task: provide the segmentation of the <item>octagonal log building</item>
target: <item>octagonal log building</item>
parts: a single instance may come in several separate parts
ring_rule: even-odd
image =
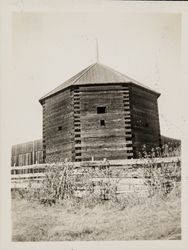
[[[159,93],[116,71],[102,64],[95,63],[85,69],[47,94],[39,100],[43,109],[43,153],[44,161],[48,163],[53,162],[58,162],[67,160],[72,161],[82,161],[94,159],[101,160],[105,158],[109,160],[137,158],[143,144],[152,147],[160,146],[161,141],[157,99],[160,95]]]

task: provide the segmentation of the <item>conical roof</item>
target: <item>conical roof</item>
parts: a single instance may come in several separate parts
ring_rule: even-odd
[[[54,89],[44,96],[39,100],[40,102],[48,97],[57,93],[70,86],[83,85],[90,85],[115,83],[132,83],[136,85],[138,85],[155,93],[159,95],[161,95],[155,91],[125,75],[120,73],[109,67],[99,63],[94,63],[77,74]]]

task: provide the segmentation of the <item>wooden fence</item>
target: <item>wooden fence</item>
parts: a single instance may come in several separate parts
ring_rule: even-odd
[[[118,185],[117,192],[118,194],[130,192],[141,192],[146,191],[145,180],[142,174],[139,170],[154,165],[158,165],[164,167],[170,168],[177,173],[177,171],[181,173],[181,161],[180,157],[167,157],[165,158],[141,159],[112,160],[108,161],[104,159],[103,161],[96,161],[74,162],[67,162],[62,164],[73,167],[73,168],[78,175],[80,170],[89,167],[94,169],[100,167],[100,168],[107,167],[109,168],[112,174],[113,178],[118,178]],[[24,166],[17,166],[11,167],[11,189],[34,187],[41,187],[41,184],[45,177],[45,171],[48,166],[52,166],[56,164],[34,164],[36,165]],[[98,176],[95,180],[99,179]]]

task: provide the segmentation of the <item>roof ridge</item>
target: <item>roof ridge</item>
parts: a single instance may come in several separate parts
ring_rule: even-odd
[[[93,63],[95,64],[92,64],[86,68],[84,69],[86,70],[83,70],[82,74],[80,74],[77,78],[76,77],[72,83],[73,86],[76,81],[77,81],[86,73],[96,64],[98,63]],[[79,74],[79,73],[78,72],[78,74]]]
[[[101,63],[102,66],[111,70],[111,71],[116,73],[122,76],[123,77],[129,78],[129,79],[134,81],[137,82],[137,81],[124,74],[123,74],[120,72],[106,65],[102,64]]]

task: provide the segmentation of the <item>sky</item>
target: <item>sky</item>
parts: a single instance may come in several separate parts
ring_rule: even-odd
[[[158,100],[160,119],[161,134],[172,137],[179,138],[182,136],[181,125],[183,117],[182,105],[181,98],[177,103],[177,94],[180,93],[181,75],[180,59],[181,55],[181,19],[179,14],[172,14],[142,13],[107,12],[75,12],[43,13],[19,12],[13,14],[12,23],[12,81],[9,83],[8,90],[9,105],[7,107],[7,113],[10,120],[10,130],[11,143],[15,144],[40,138],[42,138],[42,109],[38,100],[44,95],[60,84],[92,63],[96,62],[96,39],[98,39],[99,55],[99,62],[111,67],[120,72],[161,93],[161,95]]]

